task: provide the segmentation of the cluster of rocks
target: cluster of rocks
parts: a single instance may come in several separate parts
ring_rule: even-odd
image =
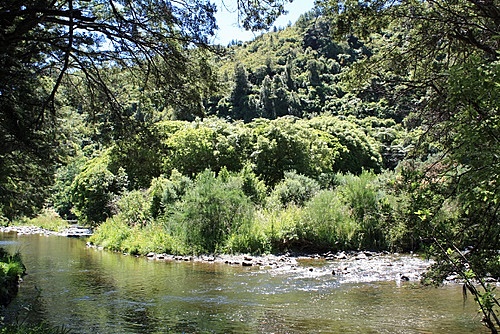
[[[223,264],[247,267],[256,267],[263,268],[261,267],[276,268],[286,266],[297,266],[298,264],[296,258],[289,255],[267,255],[261,256],[239,255],[212,255],[190,256],[185,256],[166,254],[159,254],[151,252],[146,255],[146,257],[151,260],[191,262],[214,263],[219,263]]]
[[[91,235],[92,231],[91,229],[74,226],[66,228],[66,229],[60,232],[50,230],[35,226],[7,226],[5,227],[0,227],[0,232],[7,233],[14,232],[20,235],[34,235],[53,236],[80,237],[86,237]]]
[[[275,274],[296,273],[311,276],[334,276],[341,282],[362,282],[396,280],[397,282],[412,281],[418,281],[431,262],[414,255],[407,255],[391,254],[387,252],[369,252],[365,251],[359,252],[353,251],[351,252],[344,252],[306,255],[294,254],[253,256],[247,255],[215,255],[185,256],[166,254],[150,253],[146,254],[147,259],[157,261],[197,262],[206,263],[218,263],[236,266],[253,267],[266,270],[270,270]],[[90,247],[96,247],[89,244]]]
[[[19,235],[43,235],[47,236],[54,235],[58,235],[58,232],[52,231],[35,226],[7,226],[5,227],[0,227],[0,232],[5,233],[15,232]]]

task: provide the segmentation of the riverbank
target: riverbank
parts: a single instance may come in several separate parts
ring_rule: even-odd
[[[342,251],[335,253],[329,252],[321,254],[293,254],[287,253],[278,255],[272,254],[257,256],[245,254],[226,254],[191,256],[186,256],[151,252],[142,257],[151,261],[165,261],[214,263],[256,268],[262,270],[267,270],[277,274],[291,272],[302,273],[306,275],[319,277],[326,275],[335,275],[339,281],[346,282],[394,281],[409,281],[418,282],[424,273],[433,262],[422,258],[415,254],[401,254],[385,252],[355,251]],[[0,232],[6,233],[14,232],[20,235],[67,236],[67,231],[57,232],[34,226],[9,226],[0,228]],[[102,251],[103,247],[87,242],[87,247]]]

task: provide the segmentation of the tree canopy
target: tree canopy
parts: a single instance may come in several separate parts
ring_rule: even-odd
[[[336,28],[332,31],[336,37],[357,36],[371,48],[374,54],[354,64],[346,78],[358,92],[375,91],[379,86],[394,87],[394,100],[405,102],[404,93],[413,95],[414,118],[419,117],[418,124],[424,132],[412,157],[424,161],[423,165],[416,163],[417,168],[407,165],[406,170],[414,203],[420,203],[420,209],[415,211],[421,222],[420,226],[428,231],[426,238],[438,259],[434,278],[440,281],[452,272],[458,272],[467,282],[466,286],[474,293],[482,308],[487,326],[496,334],[500,322],[491,308],[497,303],[486,284],[484,295],[474,288],[468,279],[481,278],[498,270],[498,234],[500,230],[499,146],[500,134],[499,65],[500,7],[497,1],[481,1],[469,0],[451,1],[432,0],[428,1],[322,1],[322,10]]]
[[[109,128],[119,129],[124,117],[123,112],[131,109],[120,101],[120,87],[113,84],[109,68],[137,70],[127,77],[143,90],[149,84],[160,88],[150,98],[173,106],[184,100],[185,108],[194,108],[201,103],[200,93],[186,88],[197,82],[207,82],[210,78],[208,67],[199,62],[194,62],[189,52],[194,48],[205,49],[217,27],[214,15],[218,9],[213,2],[204,0],[172,1],[167,0],[121,1],[101,0],[46,0],[22,1],[1,0],[0,5],[0,172],[1,209],[11,216],[29,212],[42,204],[44,195],[30,196],[29,187],[45,189],[54,164],[63,149],[61,131],[54,130],[59,126],[60,108],[67,98],[80,94],[79,102],[74,106],[83,112],[84,107],[91,107],[86,112],[93,118],[104,115],[109,121]],[[243,25],[249,29],[263,29],[284,11],[284,0],[272,0],[261,2],[238,0],[238,11]],[[61,96],[62,86],[71,91],[70,96]]]

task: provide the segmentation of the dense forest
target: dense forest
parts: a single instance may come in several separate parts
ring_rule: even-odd
[[[160,252],[181,254],[227,252],[259,253],[280,252],[316,252],[355,249],[425,252],[436,259],[436,266],[428,274],[428,281],[439,282],[451,273],[460,274],[483,308],[486,324],[492,330],[500,324],[493,309],[498,304],[485,280],[480,280],[484,293],[476,289],[472,279],[500,278],[499,238],[500,72],[498,57],[500,7],[496,1],[399,1],[317,1],[317,7],[287,27],[275,27],[249,42],[234,41],[228,46],[211,46],[208,38],[215,28],[213,3],[190,0],[179,8],[168,1],[121,3],[102,1],[54,1],[59,7],[41,6],[42,0],[31,7],[18,1],[1,2],[0,19],[1,80],[0,217],[5,222],[41,214],[73,219],[96,228],[91,241],[107,248],[133,254]],[[244,27],[255,30],[268,29],[283,10],[283,1],[265,1],[253,7],[240,0]]]

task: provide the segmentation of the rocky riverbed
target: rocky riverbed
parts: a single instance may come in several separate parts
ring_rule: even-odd
[[[254,256],[248,255],[213,255],[191,256],[179,256],[168,254],[149,253],[145,257],[152,261],[173,261],[215,263],[221,263],[234,266],[252,267],[261,270],[270,271],[273,275],[290,274],[312,277],[333,276],[341,283],[369,282],[382,281],[394,281],[398,284],[407,281],[418,282],[425,271],[432,264],[432,260],[426,260],[415,254],[395,254],[384,252],[351,251],[346,252],[306,255],[294,255],[290,254]],[[96,247],[89,243],[87,247]]]

